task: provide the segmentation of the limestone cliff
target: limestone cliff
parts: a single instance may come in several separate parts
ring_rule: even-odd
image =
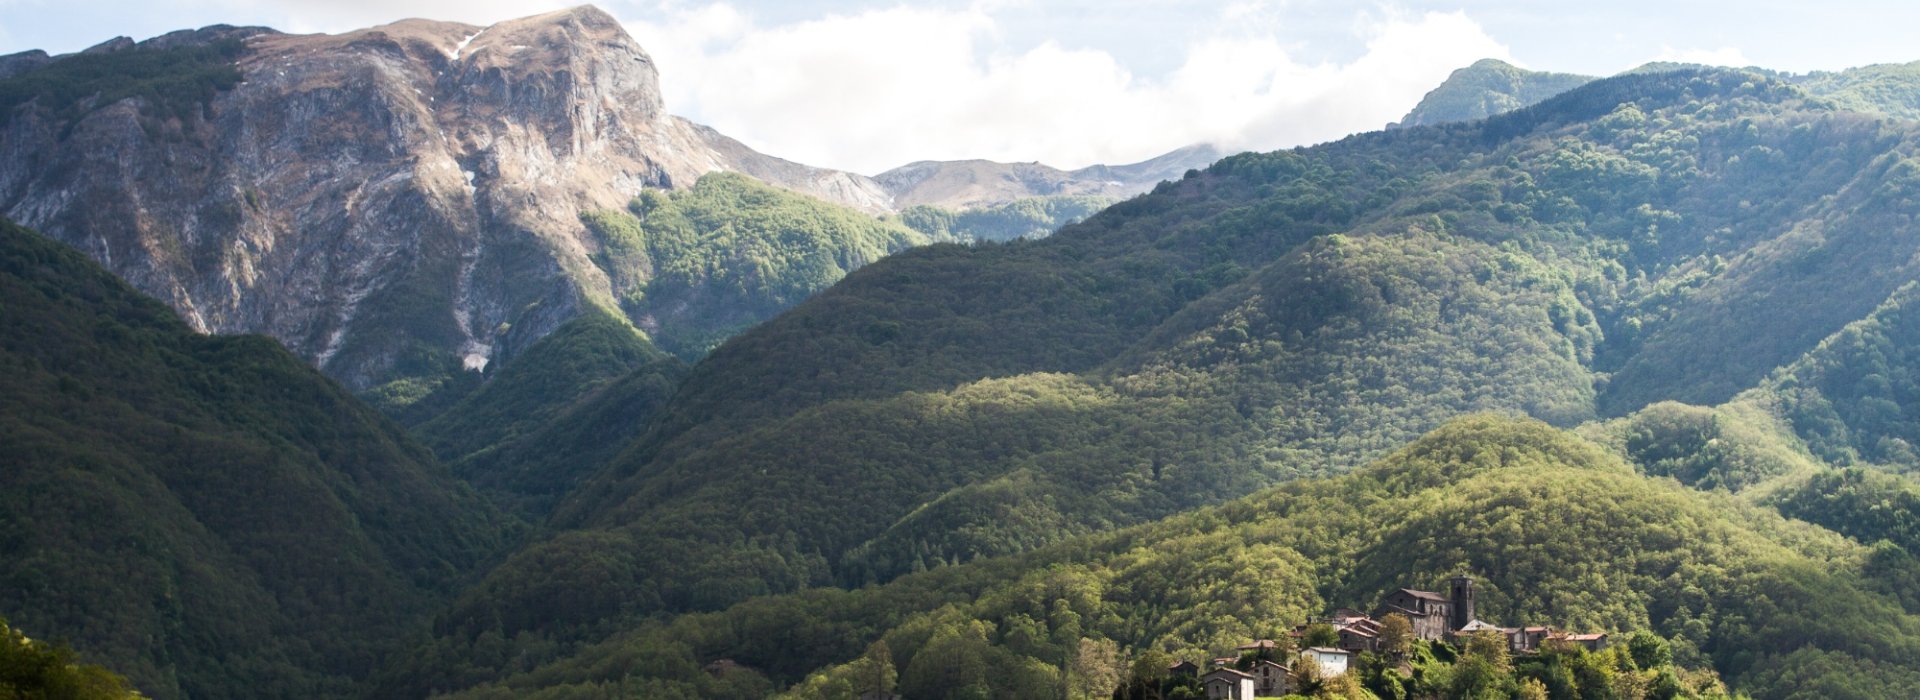
[[[245,41],[234,59],[242,80],[182,116],[154,111],[151,96],[137,95],[79,110],[40,98],[0,115],[0,213],[80,248],[138,287],[169,302],[202,332],[266,332],[352,387],[365,387],[455,358],[476,369],[526,346],[591,304],[615,307],[608,274],[591,261],[602,245],[580,221],[581,212],[620,208],[644,188],[690,187],[705,172],[734,171],[869,212],[888,211],[890,196],[869,178],[780,161],[664,111],[653,61],[611,16],[587,6],[487,26],[413,20],[337,35],[286,35],[260,29],[211,28],[134,43],[117,40],[95,48],[105,52],[152,51],[222,41]],[[8,58],[6,70],[25,77],[72,59],[29,54]]]

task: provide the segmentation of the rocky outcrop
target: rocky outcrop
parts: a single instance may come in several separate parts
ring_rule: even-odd
[[[581,211],[620,208],[643,188],[687,187],[708,171],[741,171],[782,187],[875,212],[889,210],[889,195],[869,178],[777,160],[664,111],[653,61],[609,14],[582,7],[487,26],[414,20],[338,35],[295,36],[226,26],[171,34],[132,46],[110,41],[96,51],[144,51],[242,38],[247,46],[237,63],[245,79],[187,119],[155,117],[137,96],[72,117],[54,106],[28,103],[0,125],[0,213],[76,246],[149,293],[168,301],[202,332],[266,332],[347,384],[361,388],[443,366],[454,358],[474,370],[524,347],[575,315],[584,303],[615,307],[606,272],[592,262],[601,245],[580,222]],[[30,55],[0,61],[0,68],[37,61]]]
[[[1443,83],[1425,95],[1421,101],[1398,122],[1390,124],[1386,128],[1399,128],[1478,120],[1532,105],[1597,79],[1589,76],[1526,70],[1496,59],[1482,59],[1467,67],[1455,70]]]
[[[23,72],[37,68],[49,63],[53,59],[45,52],[38,49],[5,55],[0,55],[0,80]]]
[[[915,162],[875,176],[874,180],[885,188],[897,208],[927,205],[957,210],[990,207],[1026,198],[1060,196],[1090,196],[1120,199],[1147,192],[1163,180],[1180,178],[1188,169],[1204,168],[1224,155],[1210,145],[1201,144],[1183,148],[1143,162],[1117,166],[1099,165],[1068,171],[1037,163],[1002,163],[984,160],[938,161]]]

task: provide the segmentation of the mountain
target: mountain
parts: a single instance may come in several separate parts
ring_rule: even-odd
[[[1532,105],[1594,80],[1590,76],[1533,71],[1519,68],[1495,59],[1484,59],[1455,72],[1437,88],[1427,94],[1407,115],[1388,129],[1481,119]],[[1920,119],[1920,62],[1901,64],[1879,64],[1834,71],[1820,71],[1798,74],[1754,68],[1742,69],[1798,86],[1814,96],[1829,100],[1838,109],[1866,113],[1875,113],[1906,120]],[[1715,69],[1706,65],[1669,62],[1651,62],[1628,71],[1622,75]]]
[[[163,304],[141,295],[80,254],[36,233],[0,221],[0,382],[0,558],[0,611],[21,628],[76,645],[85,659],[107,663],[152,698],[342,696],[404,643],[469,575],[507,546],[515,527],[391,423],[274,342],[260,336],[207,336],[196,333]]]
[[[1888,592],[1875,565],[1880,551],[1730,496],[1644,475],[1601,446],[1538,422],[1491,416],[1462,417],[1344,478],[1298,482],[1148,525],[1083,537],[1023,555],[949,566],[857,590],[819,590],[746,602],[725,610],[639,626],[557,662],[505,674],[451,697],[565,697],[611,688],[652,697],[760,697],[784,687],[788,698],[842,698],[872,682],[872,645],[882,645],[902,691],[916,697],[1043,697],[1060,693],[1062,665],[1077,668],[1078,697],[1105,697],[1125,670],[1097,663],[1099,649],[1157,650],[1188,659],[1215,659],[1251,638],[1272,637],[1334,607],[1365,607],[1401,585],[1434,589],[1454,574],[1473,575],[1478,615],[1486,620],[1533,621],[1562,629],[1652,632],[1659,648],[1681,666],[1710,668],[1749,697],[1902,697],[1920,690],[1920,675],[1908,662],[1920,648],[1920,609]],[[1635,675],[1631,664],[1602,675],[1544,679],[1563,697],[1701,697],[1690,692],[1660,695],[1613,677]],[[1402,692],[1451,697],[1448,677],[1408,678]]]
[[[266,333],[357,391],[406,377],[429,383],[512,356],[591,306],[614,310],[650,281],[651,268],[608,269],[609,244],[581,219],[594,212],[621,211],[643,190],[692,188],[708,172],[735,172],[871,214],[889,212],[889,195],[865,177],[781,161],[665,111],[653,62],[611,16],[589,6],[481,27],[415,19],[338,35],[286,35],[262,28],[210,27],[139,42],[119,40],[71,57],[10,57],[0,88],[0,213],[82,250],[137,287],[172,304],[197,331]],[[695,338],[656,337],[669,346],[703,347],[717,330],[701,326]],[[859,241],[860,257],[838,259],[843,269],[884,253]],[[706,265],[709,260],[654,261],[664,267]],[[707,324],[731,328],[752,321],[730,316]],[[742,245],[781,246],[777,235],[766,240]],[[809,267],[808,279],[833,271]]]
[[[615,456],[559,501],[548,524],[556,534],[512,556],[445,612],[429,653],[439,659],[480,639],[539,639],[586,645],[666,612],[720,610],[747,598],[824,585],[860,587],[928,569],[1033,551],[1233,499],[1273,484],[1350,472],[1466,412],[1513,412],[1565,427],[1630,416],[1666,400],[1715,407],[1755,388],[1896,297],[1916,276],[1920,247],[1902,233],[1920,204],[1912,193],[1920,126],[1845,111],[1761,73],[1713,70],[1619,76],[1489,120],[1364,134],[1314,148],[1234,156],[1036,242],[915,248],[871,265],[709,354]],[[513,643],[516,659],[564,651]]]
[[[890,194],[895,208],[903,210],[922,205],[957,211],[994,207],[1029,198],[1046,197],[1092,197],[1116,200],[1146,192],[1163,180],[1179,179],[1188,169],[1203,168],[1224,155],[1210,145],[1201,144],[1182,148],[1139,163],[1115,166],[1099,165],[1068,171],[1037,163],[1003,163],[981,160],[915,162],[874,176],[874,180]]]
[[[1588,76],[1527,70],[1496,59],[1482,59],[1467,67],[1456,70],[1439,86],[1427,93],[1407,115],[1388,128],[1398,128],[1477,120],[1529,106],[1594,80]]]

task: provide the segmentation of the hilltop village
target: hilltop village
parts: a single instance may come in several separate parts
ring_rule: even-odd
[[[1197,676],[1209,700],[1243,700],[1287,695],[1308,679],[1330,679],[1345,675],[1360,652],[1381,653],[1401,639],[1463,645],[1470,636],[1492,634],[1504,639],[1509,654],[1532,654],[1551,642],[1575,645],[1596,652],[1605,648],[1609,640],[1605,633],[1569,634],[1544,626],[1525,625],[1505,628],[1476,618],[1472,577],[1461,576],[1450,579],[1448,595],[1402,587],[1388,594],[1371,614],[1343,607],[1324,617],[1310,619],[1291,630],[1288,642],[1262,639],[1238,647],[1239,656],[1212,659],[1206,672],[1191,661],[1181,661],[1168,668],[1170,676]],[[1338,641],[1329,638],[1329,628]],[[1288,650],[1299,649],[1288,658]]]

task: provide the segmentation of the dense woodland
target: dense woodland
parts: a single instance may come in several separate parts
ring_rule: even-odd
[[[1411,697],[1711,698],[1723,688],[1760,698],[1920,696],[1920,564],[1915,557],[1920,381],[1914,216],[1920,213],[1920,128],[1761,72],[1680,70],[1604,79],[1488,120],[1363,134],[1319,147],[1234,156],[1038,239],[965,233],[964,216],[922,212],[900,224],[827,209],[735,176],[711,176],[684,193],[645,193],[626,211],[588,215],[620,307],[587,314],[483,377],[464,375],[390,406],[404,430],[261,338],[203,338],[75,253],[11,225],[0,232],[0,391],[0,550],[0,615],[66,639],[156,697],[851,697],[888,678],[907,697],[1109,697],[1161,681],[1129,660],[1208,657],[1395,586],[1469,573],[1482,582],[1481,617],[1636,634],[1618,651],[1518,659],[1423,646],[1404,669],[1373,662],[1329,694]],[[1856,75],[1861,95],[1899,92]]]
[[[394,425],[268,338],[203,336],[193,332],[165,305],[139,294],[79,253],[34,233],[0,221],[0,396],[0,542],[0,611],[24,629],[72,643],[88,658],[104,660],[152,697],[303,697],[344,694],[403,644],[416,619],[441,604],[466,575],[508,544],[515,527]]]

